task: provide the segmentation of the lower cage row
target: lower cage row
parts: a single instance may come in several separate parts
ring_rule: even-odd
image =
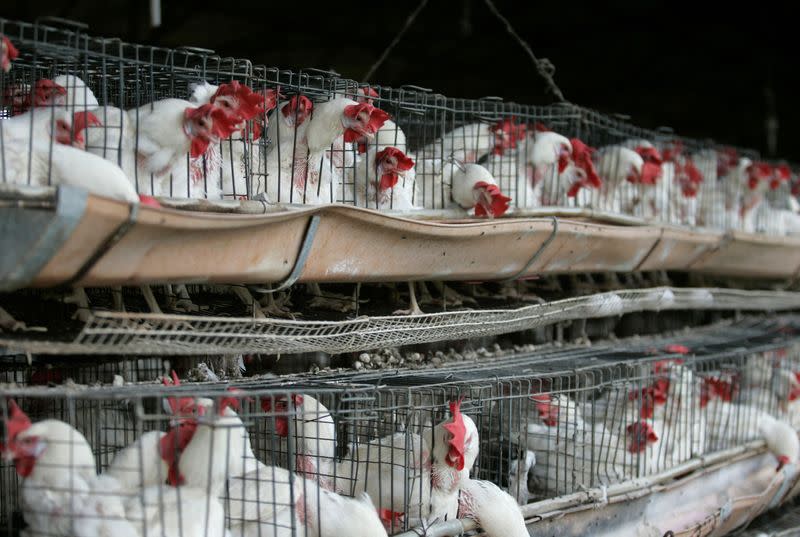
[[[118,375],[110,385],[0,386],[0,415],[4,420],[0,474],[0,519],[6,535],[97,536],[101,535],[234,536],[382,536],[462,518],[473,518],[491,537],[528,536],[520,505],[651,476],[756,440],[764,440],[770,452],[769,464],[778,469],[797,463],[800,452],[796,430],[800,425],[800,316],[786,315],[775,318],[749,318],[661,338],[640,338],[590,347],[561,347],[455,363],[446,368],[245,378],[232,383],[190,383],[172,374],[155,383],[127,383]]]

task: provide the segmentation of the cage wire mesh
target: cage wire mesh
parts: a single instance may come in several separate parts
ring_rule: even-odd
[[[467,448],[467,466],[473,457],[472,477],[498,483],[522,504],[651,475],[693,459],[761,438],[758,424],[770,419],[783,420],[796,429],[800,354],[800,322],[795,315],[773,319],[748,320],[664,338],[643,338],[634,345],[587,348],[553,348],[546,352],[492,359],[474,364],[450,364],[438,370],[361,374],[331,374],[326,377],[253,378],[227,384],[179,383],[176,378],[157,383],[93,386],[6,386],[0,405],[4,426],[3,450],[9,456],[0,467],[0,522],[7,535],[16,535],[25,524],[32,531],[79,534],[88,527],[130,525],[136,533],[217,534],[254,531],[311,534],[343,517],[363,527],[385,525],[390,534],[418,525],[429,516],[438,481],[432,478],[450,446],[441,425],[456,421],[451,403],[460,400],[460,412],[474,424],[476,445]],[[358,496],[364,490],[371,498],[369,520],[355,515],[366,505]]]
[[[95,166],[124,183],[100,193],[127,199],[138,194],[180,198],[257,199],[280,204],[342,203],[373,209],[405,212],[459,208],[499,214],[505,204],[487,184],[494,183],[510,201],[511,214],[539,208],[584,208],[671,224],[784,235],[797,230],[796,204],[788,185],[796,183],[796,172],[785,162],[763,162],[755,152],[677,136],[668,129],[645,130],[620,119],[570,104],[534,106],[506,102],[499,98],[465,99],[446,97],[426,88],[367,86],[325,70],[288,70],[272,68],[190,47],[171,49],[138,45],[86,35],[82,30],[45,21],[33,24],[0,19],[0,30],[21,52],[8,73],[1,74],[3,182],[31,185],[81,181],[68,170]],[[60,147],[66,143],[122,166],[123,177],[93,160]],[[245,109],[249,93],[230,83],[244,84],[266,100],[257,110]],[[385,122],[380,109],[390,114]]]
[[[333,354],[441,341],[475,338],[528,330],[570,320],[615,317],[634,312],[679,310],[756,311],[785,311],[795,309],[800,305],[800,294],[780,291],[755,291],[731,289],[658,287],[596,294],[504,310],[465,310],[409,316],[374,316],[342,321],[311,321],[133,313],[94,311],[77,335],[65,334],[60,339],[44,334],[3,334],[0,344],[29,352],[63,354],[185,354],[194,355],[256,353],[282,354],[320,351]]]

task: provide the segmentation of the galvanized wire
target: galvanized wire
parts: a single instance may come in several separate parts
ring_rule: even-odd
[[[322,351],[333,354],[404,345],[480,337],[526,330],[568,320],[617,316],[639,311],[698,310],[784,311],[800,308],[800,293],[776,291],[753,291],[730,289],[680,288],[655,288],[603,293],[504,310],[467,310],[408,316],[361,317],[346,321],[310,321],[128,313],[94,311],[85,326],[74,339],[57,341],[43,337],[34,339],[2,337],[0,345],[31,352],[109,354],[218,354],[261,353],[278,354]]]

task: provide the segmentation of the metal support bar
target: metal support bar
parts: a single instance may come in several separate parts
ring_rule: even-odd
[[[320,214],[313,214],[305,231],[302,245],[294,266],[288,277],[276,287],[271,289],[259,288],[258,291],[262,293],[274,293],[285,290],[293,285],[300,277],[311,251],[316,233],[318,229],[321,218]]]
[[[539,257],[555,238],[558,230],[558,221],[557,217],[553,216],[549,218],[551,219],[553,226],[551,234],[540,246],[524,266],[514,275],[501,281],[506,282],[515,281],[522,276]]]
[[[71,278],[61,285],[65,287],[71,287],[85,276],[108,251],[120,241],[135,224],[138,218],[139,210],[139,203],[131,203],[128,218],[113,231],[109,236],[92,255]]]

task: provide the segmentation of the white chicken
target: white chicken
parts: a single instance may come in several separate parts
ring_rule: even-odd
[[[479,436],[474,420],[460,413],[460,402],[450,402],[451,419],[437,425],[433,430],[433,450],[431,456],[431,509],[428,520],[447,520],[457,518],[469,518],[476,521],[488,537],[521,537],[528,534],[525,523],[516,500],[496,485],[487,481],[469,479],[469,475],[479,452]]]
[[[339,98],[316,105],[306,132],[306,139],[308,146],[307,173],[303,191],[303,202],[313,204],[332,203],[338,199],[337,193],[342,180],[341,171],[333,160],[333,155],[329,158],[326,152],[332,150],[336,152],[338,148],[332,146],[341,137],[341,151],[345,151],[344,144],[373,139],[375,135],[389,117],[387,113],[367,103],[358,103],[350,99]]]
[[[571,150],[569,160],[563,171],[559,173],[556,184],[543,188],[541,194],[541,201],[543,206],[567,206],[572,199],[579,206],[592,206],[593,191],[602,187],[602,180],[595,168],[592,155],[597,151],[577,138],[569,139]]]
[[[71,113],[64,109],[56,108],[45,109],[41,108],[34,108],[28,112],[0,121],[0,128],[4,142],[13,141],[49,144],[51,140],[64,145],[71,145],[82,149],[85,144],[85,128],[92,126],[99,126],[100,122],[96,115],[90,112],[79,112]]]
[[[57,104],[67,107],[71,111],[87,111],[98,107],[99,103],[95,95],[85,82],[79,77],[72,75],[59,75],[53,79],[53,83],[60,87],[65,89],[65,93],[62,98],[58,100]]]
[[[490,153],[495,146],[494,125],[482,123],[473,123],[453,129],[437,140],[416,151],[416,156],[420,159],[430,159],[442,161],[451,158],[468,163],[474,163]]]
[[[743,207],[743,198],[748,182],[748,171],[753,163],[749,158],[738,159],[721,167],[726,173],[719,178],[717,182],[707,186],[701,190],[698,200],[697,224],[702,226],[725,230],[742,228],[743,216],[747,211]],[[724,160],[725,154],[719,154],[720,163]]]
[[[288,396],[261,397],[261,410],[274,416],[276,434],[282,439],[293,442],[292,450],[295,454],[295,471],[305,477],[318,480],[324,489],[333,490],[342,486],[335,481],[334,471],[335,467],[335,426],[332,415],[326,407],[315,398],[306,394],[292,394]],[[287,448],[281,452],[289,452]],[[294,433],[291,439],[290,432]]]
[[[529,533],[518,504],[514,498],[492,482],[483,480],[467,479],[461,488],[458,517],[472,519],[478,523],[487,537],[529,537]]]
[[[351,184],[357,206],[382,209],[407,210],[417,209],[420,204],[413,158],[408,151],[405,133],[396,123],[387,119],[377,132],[372,141],[358,141],[356,154],[361,155],[344,164],[345,188],[349,189]],[[371,100],[363,99],[358,102],[367,102],[371,104]],[[346,189],[345,196],[350,193]]]
[[[112,478],[97,476],[95,459],[90,446],[83,435],[67,423],[50,419],[33,424],[13,400],[9,400],[6,424],[6,443],[0,446],[0,452],[14,463],[16,471],[22,480],[20,492],[20,506],[30,535],[94,537],[109,535],[134,537],[138,534],[126,519],[123,506],[124,492]]]
[[[777,188],[781,183],[776,170],[770,165],[763,162],[754,162],[748,165],[743,169],[741,161],[738,170],[743,193],[740,209],[742,231],[753,233],[757,231],[757,217],[761,208],[765,206],[765,195],[768,190]],[[747,179],[742,174],[743,170]]]
[[[414,161],[399,149],[395,147],[389,146],[377,150],[370,146],[362,157],[355,170],[354,182],[356,195],[356,204],[361,207],[376,208],[380,210],[392,210],[405,211],[417,209],[415,184]]]
[[[511,201],[510,197],[503,195],[494,178],[488,170],[481,165],[468,163],[454,170],[452,177],[452,198],[462,209],[473,209],[475,216],[492,218],[501,216],[507,211]]]
[[[40,186],[51,185],[66,185],[82,188],[93,194],[133,203],[139,203],[139,197],[123,172],[119,167],[97,156],[60,143],[34,142],[32,145],[29,141],[9,138],[4,141],[2,155],[5,166],[4,182],[28,185]]]
[[[522,457],[512,460],[509,465],[507,492],[516,500],[519,505],[524,505],[528,503],[531,495],[528,486],[528,480],[531,469],[536,463],[536,457],[534,452],[526,449]]]
[[[212,399],[198,398],[196,402],[198,409],[197,427],[186,445],[181,452],[178,463],[180,484],[206,491],[215,496],[219,495],[228,479],[246,474],[255,468],[257,460],[253,453],[248,432],[234,408],[239,409],[240,401],[232,395],[220,398],[216,405]]]
[[[87,128],[86,141],[87,150],[108,160],[118,163],[140,193],[169,197],[207,197],[216,198],[220,197],[219,174],[220,157],[215,142],[227,137],[235,128],[223,110],[212,104],[198,106],[180,99],[164,99],[139,108],[126,111],[111,107],[98,108],[93,112],[102,119],[103,127]],[[202,168],[192,167],[190,175],[186,176],[186,158],[197,158],[204,156]]]
[[[526,195],[529,201],[534,203],[529,207],[535,207],[542,203],[543,192],[548,194],[544,197],[549,201],[555,198],[558,189],[559,175],[565,172],[570,162],[573,150],[570,140],[566,137],[555,132],[547,130],[543,126],[538,126],[537,130],[527,135],[533,139],[527,143],[527,161],[532,167],[529,186],[531,190]]]
[[[623,207],[631,208],[631,204],[629,200],[635,196],[635,190],[633,183],[637,182],[641,176],[644,164],[643,158],[634,150],[620,146],[612,146],[599,149],[597,170],[603,181],[603,186],[600,191],[600,197],[597,209],[613,212],[621,212]]]
[[[67,89],[49,79],[38,79],[33,86],[23,82],[10,82],[6,84],[2,98],[2,104],[10,108],[10,115],[15,116],[26,112],[33,108],[40,107],[55,107],[62,106],[66,101]]]
[[[189,487],[150,486],[127,498],[125,505],[126,515],[131,524],[138,530],[137,535],[151,535],[163,537],[230,537],[225,524],[225,513],[222,504],[218,498],[210,495],[205,490]],[[110,537],[116,534],[105,534],[100,537]]]
[[[365,494],[355,498],[346,498],[323,488],[313,480],[296,476],[287,470],[258,463],[257,467],[246,475],[231,480],[225,502],[227,508],[231,535],[237,537],[258,537],[264,535],[275,537],[383,537],[387,534],[369,497]]]
[[[431,498],[429,520],[449,520],[457,517],[459,506],[459,492],[468,479],[479,452],[479,434],[474,421],[460,412],[461,401],[451,401],[449,406],[451,415],[449,419],[435,426],[432,432],[431,447]]]
[[[192,397],[179,397],[169,396],[163,400],[165,411],[172,416],[167,432],[151,431],[143,434],[135,441],[117,453],[104,474],[113,478],[124,488],[128,490],[142,489],[167,483],[172,486],[184,485],[186,480],[179,470],[180,455],[192,439],[198,428],[197,416],[200,412],[205,413],[211,401],[202,399],[202,405]],[[171,378],[163,378],[164,386],[180,386],[180,380],[173,370]]]
[[[306,139],[306,132],[314,105],[306,96],[296,95],[280,105],[269,117],[267,132],[267,139],[271,145],[264,158],[260,158],[260,154],[256,155],[254,169],[256,174],[253,190],[256,194],[263,193],[270,203],[302,203],[308,163],[308,147]]]
[[[365,491],[382,514],[384,525],[391,529],[402,518],[409,520],[424,519],[431,497],[431,464],[429,446],[419,434],[400,432],[356,447],[351,446],[349,453],[336,466],[336,475],[341,477],[337,490],[349,496],[356,496]]]
[[[278,91],[269,89],[262,94],[255,93],[247,86],[233,81],[217,86],[204,82],[194,86],[190,101],[196,105],[214,104],[224,111],[230,122],[236,127],[231,137],[211,144],[206,153],[214,154],[218,151],[220,155],[219,177],[207,177],[213,181],[220,180],[223,197],[243,198],[251,191],[247,176],[260,171],[253,166],[257,164],[258,139],[261,135],[261,129],[257,120],[252,129],[247,129],[247,122],[262,115],[275,107]],[[179,175],[190,176],[193,169],[202,169],[204,165],[202,156],[190,161],[187,165],[188,169]]]
[[[747,404],[730,403],[720,396],[710,398],[705,407],[706,412],[708,441],[712,449],[721,449],[735,446],[747,441],[763,438],[769,450],[774,456],[778,463],[776,471],[780,471],[786,464],[797,464],[800,456],[800,442],[794,429],[789,423],[775,418],[766,412]]]

